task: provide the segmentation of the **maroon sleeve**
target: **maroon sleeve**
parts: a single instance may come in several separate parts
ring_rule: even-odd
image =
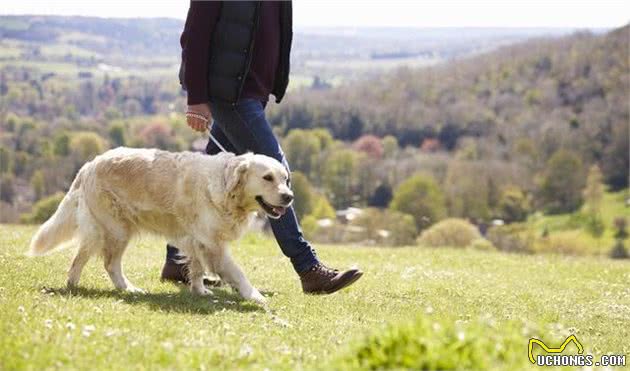
[[[221,3],[218,1],[195,1],[191,1],[184,29],[180,38],[180,42],[182,49],[182,59],[184,66],[184,82],[187,92],[187,103],[190,105],[208,102],[209,98],[208,93],[208,83],[207,79],[208,71],[208,60],[211,36],[219,16]]]

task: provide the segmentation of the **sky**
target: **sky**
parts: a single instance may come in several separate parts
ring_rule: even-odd
[[[294,0],[294,24],[297,28],[304,27],[559,27],[582,28],[605,28],[622,26],[630,21],[630,1],[618,0],[581,1],[543,0],[483,0],[479,1],[429,0],[379,0]],[[0,14],[18,14],[75,15],[109,17],[167,17],[185,19],[188,7],[188,0],[155,0],[151,1],[135,0],[62,0],[54,1],[32,0],[3,0],[0,9]]]

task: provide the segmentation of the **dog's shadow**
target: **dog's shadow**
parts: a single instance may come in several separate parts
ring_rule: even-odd
[[[206,315],[225,310],[243,312],[265,311],[263,307],[252,302],[245,300],[236,293],[227,288],[212,288],[212,295],[204,296],[193,295],[184,285],[178,285],[180,292],[138,293],[130,293],[119,290],[80,287],[69,289],[65,287],[59,288],[42,287],[41,292],[55,294],[68,297],[76,296],[88,298],[112,298],[131,305],[146,304],[151,310]]]

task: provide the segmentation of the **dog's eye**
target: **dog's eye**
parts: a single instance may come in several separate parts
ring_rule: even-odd
[[[263,179],[267,181],[272,182],[273,180],[273,176],[269,174],[264,176],[263,175]]]

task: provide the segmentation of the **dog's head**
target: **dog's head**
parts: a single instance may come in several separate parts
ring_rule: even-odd
[[[225,177],[227,194],[231,201],[249,211],[260,209],[266,213],[270,218],[277,219],[281,217],[291,205],[294,197],[293,193],[289,187],[289,174],[287,170],[279,161],[267,156],[249,153],[244,155],[236,156],[228,160]]]

